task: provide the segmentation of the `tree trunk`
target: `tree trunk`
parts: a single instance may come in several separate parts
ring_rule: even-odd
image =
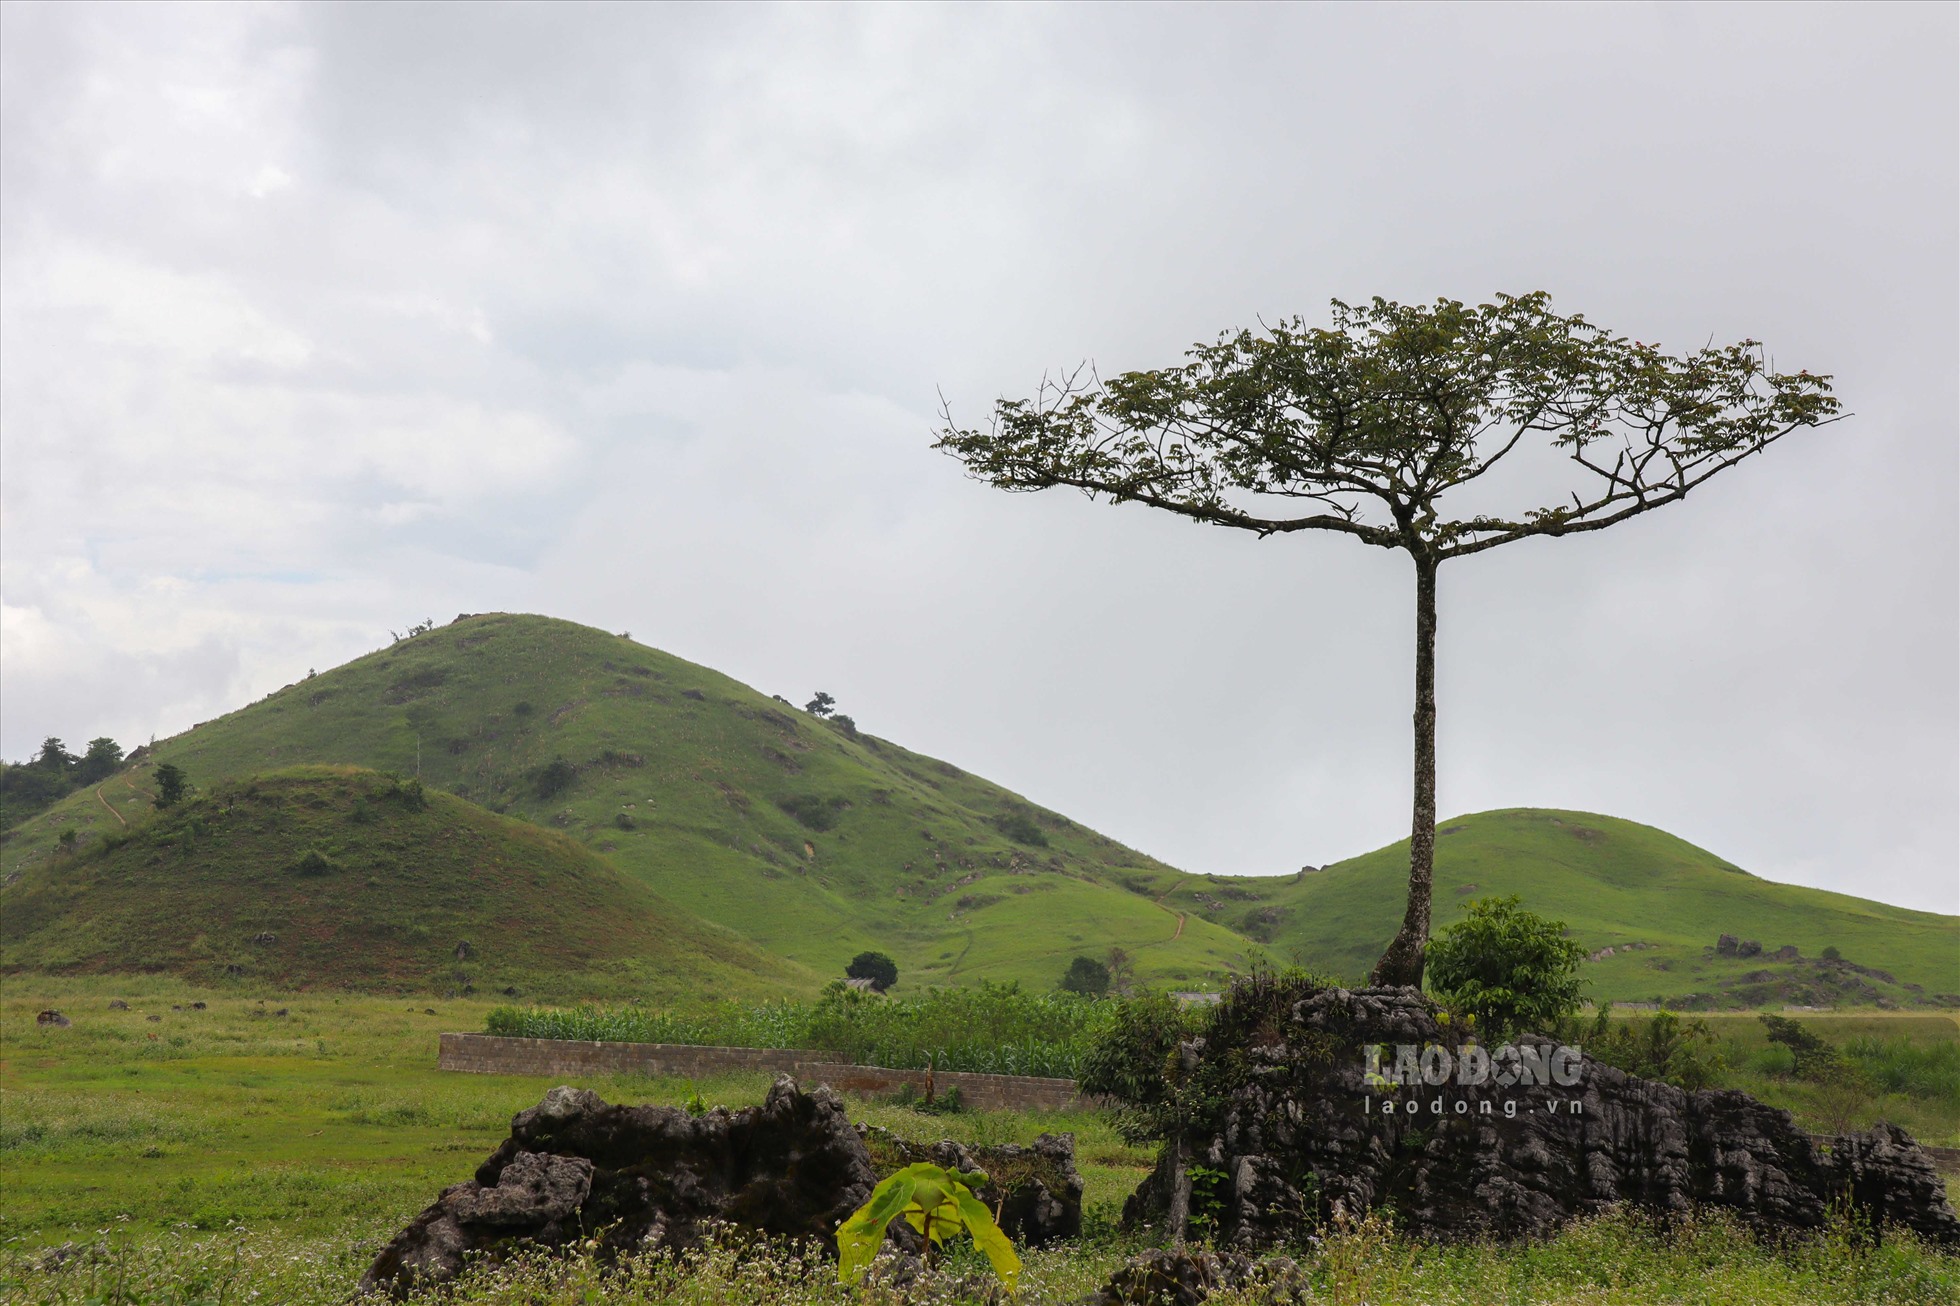
[[[1435,687],[1436,597],[1437,559],[1418,553],[1416,557],[1416,684],[1414,718],[1414,792],[1408,897],[1403,925],[1369,976],[1371,984],[1421,987],[1430,924],[1436,825]]]
[[[1185,1129],[1181,1126],[1174,1132],[1171,1142],[1173,1157],[1172,1185],[1168,1203],[1167,1221],[1172,1247],[1184,1247],[1186,1239],[1186,1229],[1189,1221],[1191,1186],[1185,1146]]]

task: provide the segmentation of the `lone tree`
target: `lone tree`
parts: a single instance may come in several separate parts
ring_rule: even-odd
[[[153,777],[159,791],[153,800],[153,806],[160,810],[173,806],[183,798],[187,788],[187,779],[182,769],[171,763],[164,763],[155,768]]]
[[[976,478],[1013,492],[1068,486],[1115,503],[1135,502],[1258,536],[1324,530],[1411,555],[1415,568],[1416,614],[1413,817],[1407,907],[1402,927],[1373,969],[1372,983],[1420,985],[1429,930],[1435,831],[1435,669],[1437,576],[1441,563],[1527,538],[1595,531],[1683,498],[1693,488],[1800,427],[1822,426],[1840,416],[1827,376],[1776,372],[1755,340],[1674,355],[1554,311],[1542,291],[1472,307],[1448,300],[1410,307],[1377,298],[1363,307],[1333,301],[1331,328],[1311,327],[1299,318],[1194,346],[1185,365],[1102,380],[1089,366],[1041,384],[1034,399],[1000,399],[986,430],[959,428],[946,408],[936,446],[959,458]],[[1443,494],[1478,480],[1520,448],[1569,460],[1584,488],[1539,508],[1455,518],[1440,515]]]
[[[856,955],[847,966],[846,973],[848,978],[868,980],[875,990],[882,993],[895,985],[898,978],[898,969],[895,961],[885,954],[874,951],[864,951]]]
[[[822,691],[817,691],[814,697],[805,707],[805,711],[819,717],[829,717],[834,710],[836,700],[829,693]]]

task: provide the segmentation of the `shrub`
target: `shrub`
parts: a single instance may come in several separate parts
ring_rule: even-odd
[[[637,824],[634,817],[629,813],[623,810],[615,813],[614,823],[618,829],[629,831],[634,830]]]
[[[577,766],[560,756],[537,770],[534,776],[535,790],[540,798],[550,799],[565,791],[573,784],[577,776]]]
[[[1100,997],[1107,993],[1111,984],[1111,973],[1108,966],[1087,956],[1077,956],[1072,961],[1060,984],[1064,991],[1092,997]]]
[[[1842,959],[1841,951],[1834,945],[1829,945],[1822,949],[1821,956],[1824,960],[1831,961],[1837,961]]]
[[[155,768],[153,777],[159,791],[153,803],[156,808],[163,809],[174,805],[183,798],[187,787],[186,777],[182,769],[170,763],[164,763]]]
[[[849,807],[848,800],[838,797],[826,798],[814,795],[794,795],[778,800],[777,806],[806,828],[819,833],[828,831],[835,827],[842,811]]]
[[[1711,1028],[1701,1019],[1683,1021],[1672,1012],[1663,1011],[1646,1020],[1611,1021],[1611,1003],[1602,1006],[1591,1021],[1563,1021],[1555,1028],[1559,1037],[1580,1046],[1593,1060],[1645,1078],[1659,1080],[1690,1091],[1710,1087],[1725,1067]]]
[[[1577,1010],[1583,986],[1577,971],[1586,953],[1578,944],[1563,936],[1564,925],[1524,910],[1516,896],[1473,900],[1465,919],[1443,931],[1427,947],[1427,967],[1431,988],[1451,1006],[1475,1017],[1479,1027],[1492,1037],[1554,1026]]]
[[[303,875],[320,875],[335,872],[340,867],[318,849],[308,849],[293,865],[294,872]]]
[[[1036,847],[1048,847],[1049,842],[1045,833],[1028,814],[1021,812],[1012,812],[995,819],[995,825],[1000,832],[1014,842]]]
[[[1768,1041],[1788,1048],[1792,1056],[1792,1072],[1800,1078],[1823,1081],[1832,1078],[1843,1069],[1843,1059],[1836,1049],[1794,1020],[1771,1014],[1763,1014],[1758,1017],[1766,1028]]]
[[[856,955],[847,966],[846,973],[849,978],[869,980],[876,991],[883,992],[897,984],[898,970],[895,961],[883,953],[872,951],[864,951]]]

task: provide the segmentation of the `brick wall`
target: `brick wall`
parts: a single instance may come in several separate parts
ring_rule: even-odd
[[[865,1095],[892,1095],[909,1082],[919,1094],[924,1092],[927,1072],[840,1064],[824,1060],[822,1053],[808,1051],[520,1038],[466,1033],[441,1034],[438,1069],[464,1072],[551,1077],[609,1074],[633,1074],[697,1079],[725,1073],[755,1072],[792,1075],[805,1086],[824,1083],[839,1091]],[[955,1072],[934,1072],[935,1091],[942,1095],[957,1086],[964,1104],[979,1109],[1061,1109],[1095,1105],[1094,1100],[1081,1097],[1073,1080]]]

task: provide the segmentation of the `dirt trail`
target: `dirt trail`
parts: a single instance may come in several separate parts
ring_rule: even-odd
[[[1175,943],[1181,936],[1185,925],[1186,915],[1164,905],[1163,899],[1180,886],[1174,884],[1153,900],[1153,905],[1176,917],[1176,925],[1170,941]]]
[[[100,803],[117,819],[120,824],[126,828],[128,823],[118,810],[111,805],[102,793],[102,787],[98,786],[94,792]]]

